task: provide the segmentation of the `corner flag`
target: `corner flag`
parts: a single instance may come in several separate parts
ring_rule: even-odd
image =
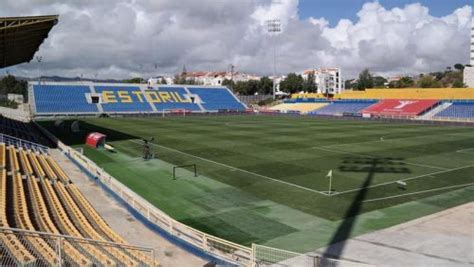
[[[327,177],[328,177],[332,178],[332,174],[333,170],[331,169],[326,176]]]
[[[331,169],[326,176],[327,177],[329,177],[329,186],[328,195],[331,195],[332,190],[331,186],[332,188],[332,180],[333,170]]]

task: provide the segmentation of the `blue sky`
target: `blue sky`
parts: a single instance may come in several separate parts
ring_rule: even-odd
[[[299,8],[299,14],[301,18],[315,17],[316,18],[324,17],[329,21],[331,26],[336,25],[339,20],[343,18],[347,18],[353,21],[357,20],[357,13],[361,8],[364,3],[372,1],[362,0],[300,0],[298,10]],[[420,0],[416,1],[410,0],[379,0],[378,2],[383,5],[387,10],[396,7],[402,7],[408,4],[415,3],[420,3],[424,6],[428,7],[431,15],[439,17],[440,16],[444,16],[452,13],[456,9],[468,5],[473,6],[474,2],[473,0]]]

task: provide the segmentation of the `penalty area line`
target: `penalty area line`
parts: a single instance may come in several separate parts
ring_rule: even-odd
[[[225,167],[231,170],[232,171],[238,171],[269,180],[275,182],[283,184],[304,190],[316,193],[323,195],[328,196],[328,194],[322,191],[320,191],[295,184],[288,182],[269,177],[267,176],[252,172],[242,169],[229,165],[204,158],[175,149],[154,143],[149,143],[151,144],[158,147],[162,148],[178,153],[192,157],[211,163]],[[135,140],[128,140],[136,144],[141,144],[141,143]]]
[[[426,190],[419,191],[415,192],[402,194],[391,196],[379,198],[371,199],[362,201],[363,203],[370,202],[375,202],[375,201],[391,199],[401,197],[420,194],[431,192],[440,191],[449,189],[456,188],[468,187],[474,185],[474,183],[468,183],[466,184],[456,185],[443,187]]]

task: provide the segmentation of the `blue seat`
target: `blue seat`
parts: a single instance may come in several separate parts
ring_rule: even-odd
[[[33,90],[36,109],[36,113],[69,113],[73,112],[82,113],[93,113],[98,112],[97,105],[88,103],[85,95],[90,92],[89,86],[75,85],[33,85]]]
[[[193,103],[187,98],[184,96],[187,94],[186,90],[182,87],[172,87],[160,86],[158,90],[158,95],[161,92],[167,92],[168,94],[172,93],[173,96],[167,101],[163,101],[159,103],[153,103],[158,111],[177,109],[185,110],[200,111],[200,107],[195,103]]]
[[[333,102],[330,104],[326,106],[311,112],[308,114],[323,115],[341,115],[344,113],[358,113],[364,109],[374,104],[376,102],[371,101],[361,102],[347,102],[343,101],[345,102]]]
[[[228,110],[243,111],[245,110],[245,106],[225,87],[208,88],[202,87],[188,87],[189,91],[193,94],[198,94],[202,101],[202,106],[208,111]]]
[[[452,105],[436,114],[434,117],[445,118],[461,118],[463,119],[470,118],[474,119],[474,102],[453,102]]]
[[[112,92],[113,98],[116,99],[116,102],[112,102],[106,103],[101,104],[104,112],[151,112],[152,110],[150,105],[143,96],[141,98],[131,92],[140,91],[140,88],[136,86],[94,86],[96,93],[102,94],[104,91],[108,91]],[[119,92],[125,92],[126,98],[130,98],[132,102],[125,102],[119,97]]]

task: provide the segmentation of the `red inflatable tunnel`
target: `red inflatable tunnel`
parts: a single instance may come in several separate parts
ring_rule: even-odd
[[[105,145],[105,141],[106,135],[97,132],[93,132],[89,134],[88,135],[86,139],[86,144],[92,147],[97,148]]]

